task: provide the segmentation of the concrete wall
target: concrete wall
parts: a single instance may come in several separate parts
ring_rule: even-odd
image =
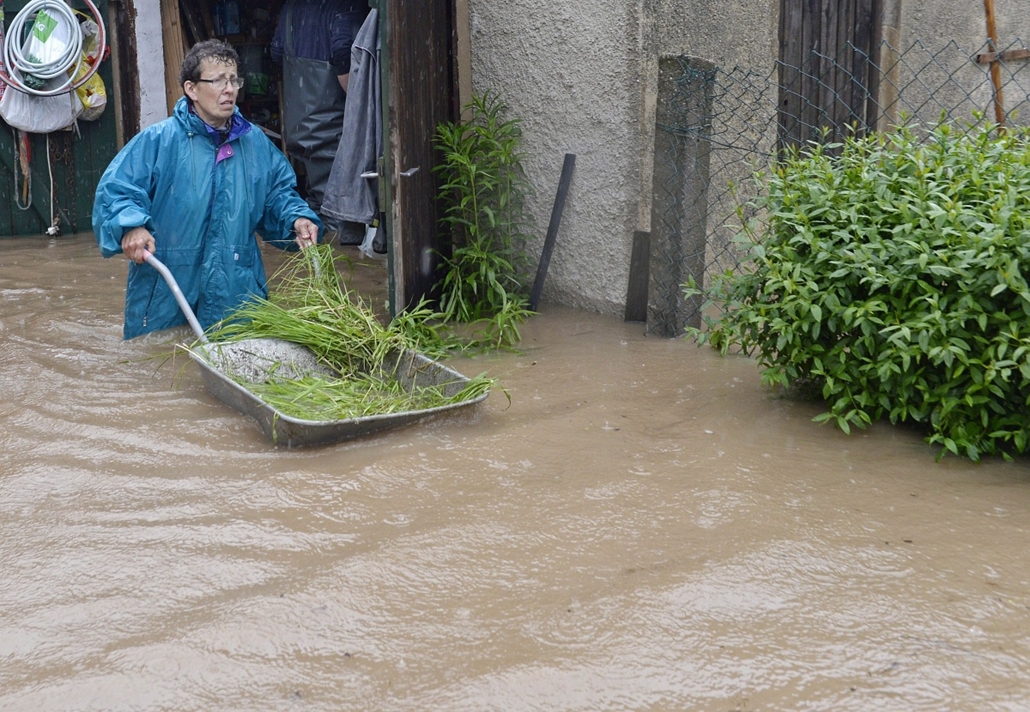
[[[664,55],[686,54],[713,62],[718,67],[744,66],[770,68],[777,55],[778,45],[779,0],[656,0],[654,10],[655,15],[657,51]]]
[[[976,48],[986,40],[985,6],[983,2],[956,3],[945,0],[885,0],[884,5],[885,22],[889,22],[893,16],[900,25],[900,36],[909,43],[918,39],[925,43],[941,46],[954,39],[961,47]],[[995,0],[996,21],[1000,45],[1004,47],[1017,38],[1030,39],[1030,3],[1026,0]]]
[[[637,224],[641,161],[642,21],[645,4],[640,0],[581,0],[572,3],[549,0],[470,0],[474,92],[498,91],[511,108],[511,116],[522,120],[527,172],[538,193],[529,205],[537,238],[530,248],[531,255],[539,257],[566,151],[577,154],[576,170],[566,204],[562,226],[549,268],[542,301],[613,313],[624,308],[633,231]]]
[[[474,92],[500,91],[514,115],[523,121],[527,171],[538,192],[529,207],[537,240],[531,247],[531,255],[538,255],[547,227],[564,152],[577,153],[576,171],[544,291],[544,301],[620,314],[625,306],[633,230],[649,228],[658,56],[680,53],[713,61],[719,68],[732,63],[771,68],[776,50],[778,0],[733,0],[728,4],[705,0],[583,0],[577,3],[539,0],[511,3],[504,0],[470,0]]]
[[[138,75],[141,79],[140,84],[141,115],[140,122],[141,129],[167,117],[164,77],[164,62],[160,0],[134,0],[136,11],[136,43],[138,58]]]
[[[950,110],[954,118],[969,118],[974,110],[985,111],[993,122],[992,86],[989,80],[987,67],[970,61],[970,56],[984,50],[987,39],[985,7],[983,2],[954,3],[937,0],[884,0],[885,39],[903,54],[892,77],[893,83],[900,89],[904,99],[900,104],[904,110],[919,106],[937,106]],[[1030,0],[995,0],[999,50],[1022,45],[1030,39]],[[1027,60],[1016,60],[1004,67],[1002,73],[1003,82],[1010,85],[1004,107],[1006,113],[1016,112],[1015,122],[1026,124],[1030,119],[1030,107],[1026,106],[1029,86]],[[925,48],[922,61],[919,52],[909,50],[915,45]],[[890,67],[891,57],[884,57],[881,64]]]

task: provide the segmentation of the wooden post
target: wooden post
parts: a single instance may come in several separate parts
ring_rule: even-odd
[[[455,0],[455,59],[457,78],[457,100],[459,113],[473,100],[472,68],[471,27],[469,0]],[[464,114],[460,117],[464,120],[470,119],[471,115]]]
[[[996,120],[999,132],[1003,132],[1005,121],[1001,77],[1001,67],[998,60],[993,60],[991,64],[990,71],[994,92],[994,103]],[[1000,51],[998,47],[994,0],[984,0],[986,15],[987,32],[992,52],[996,53]]]
[[[634,231],[624,320],[628,322],[647,322],[649,279],[650,233],[646,231]]]

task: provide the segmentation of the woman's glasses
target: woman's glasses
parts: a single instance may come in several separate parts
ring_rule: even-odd
[[[218,91],[224,90],[230,83],[237,89],[241,88],[244,83],[244,79],[238,76],[230,77],[223,77],[225,76],[212,79],[199,79],[195,81],[199,82],[211,84],[214,89]]]

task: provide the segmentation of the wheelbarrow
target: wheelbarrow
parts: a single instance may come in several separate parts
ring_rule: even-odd
[[[214,397],[241,413],[253,418],[267,437],[279,446],[294,447],[344,441],[476,405],[488,397],[488,391],[468,400],[421,409],[335,420],[305,420],[285,414],[253,392],[246,384],[262,384],[274,375],[278,379],[298,379],[308,375],[327,376],[339,375],[321,363],[310,349],[302,345],[275,338],[257,338],[218,343],[209,340],[170,271],[158,258],[147,252],[144,260],[157,270],[165,280],[199,342],[186,351],[199,368],[206,388]],[[394,352],[382,365],[385,374],[395,379],[409,393],[416,388],[439,387],[445,397],[454,397],[470,382],[464,375],[418,352],[407,349]]]

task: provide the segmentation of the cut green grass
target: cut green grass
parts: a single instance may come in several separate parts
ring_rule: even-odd
[[[333,248],[329,244],[306,249],[286,262],[273,279],[275,286],[267,299],[249,300],[209,333],[210,341],[226,343],[255,338],[275,338],[305,346],[338,377],[311,375],[299,378],[270,377],[266,383],[237,382],[284,415],[308,421],[340,420],[410,411],[422,411],[474,400],[490,391],[496,381],[483,374],[469,380],[456,394],[453,383],[419,386],[417,378],[409,387],[393,376],[392,365],[404,351],[423,351],[422,344],[433,339],[435,333],[424,319],[408,318],[383,326],[369,306],[342,284],[335,269]]]

